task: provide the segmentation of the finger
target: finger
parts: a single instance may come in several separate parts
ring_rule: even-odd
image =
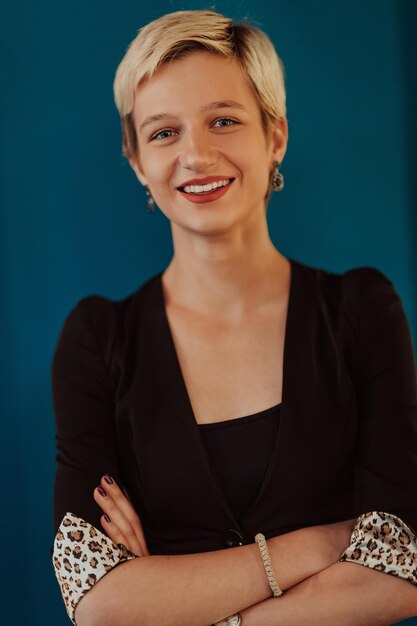
[[[126,490],[122,490],[111,476],[106,475],[101,478],[101,486],[110,494],[120,510],[131,525],[144,554],[149,555],[149,554],[141,521],[131,502]]]
[[[137,521],[138,517],[136,512],[133,506],[124,493],[112,477],[108,475],[106,475],[101,478],[101,485],[111,496],[116,503],[118,507],[125,517],[132,525]]]
[[[103,514],[100,519],[101,524],[105,532],[112,542],[116,544],[121,544],[126,545],[126,539],[121,531],[116,524],[112,523],[110,518],[107,514]]]
[[[136,514],[137,520],[137,534],[139,542],[140,542],[145,556],[149,556],[150,554],[149,550],[148,550],[142,524],[140,517]],[[135,509],[134,508],[128,493],[125,488],[123,491],[126,497],[130,503],[133,509]]]
[[[142,550],[140,545],[137,540],[131,541],[129,542],[118,527],[113,523],[111,519],[107,514],[103,514],[100,519],[102,527],[109,538],[116,544],[122,544],[130,551],[137,556],[143,556]]]
[[[122,543],[129,549],[134,545],[137,540],[135,532],[132,525],[126,518],[116,502],[115,502],[110,494],[100,485],[94,490],[93,496],[96,502],[100,507],[104,513],[108,515],[117,532],[119,537],[123,537],[123,541],[119,541]]]
[[[135,531],[142,548],[144,556],[150,556],[150,553],[147,546],[142,524],[140,519],[138,516],[138,527]]]
[[[115,489],[110,489],[108,484],[105,489],[101,484],[94,490],[94,499],[106,515],[110,517],[111,522],[117,530],[118,536],[124,538],[119,542],[124,544],[127,548],[136,554],[143,556],[144,551],[132,521],[126,518],[126,506],[122,506],[124,500],[130,506],[125,497],[120,491],[118,487]],[[135,515],[133,510],[130,515],[132,519],[132,512]]]

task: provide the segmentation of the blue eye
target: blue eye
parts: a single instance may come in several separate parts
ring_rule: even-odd
[[[178,132],[172,129],[161,129],[153,134],[149,139],[150,142],[155,140],[162,141],[172,137]],[[226,127],[239,124],[237,121],[230,118],[218,118],[212,125],[218,128],[226,128]]]
[[[216,120],[215,124],[222,123],[220,127],[225,127],[238,123],[230,118],[221,118],[217,120]],[[225,123],[222,122],[227,122]]]
[[[165,139],[171,137],[172,135],[168,134],[175,132],[175,131],[167,129],[162,129],[150,137],[150,141],[154,140],[155,139]]]

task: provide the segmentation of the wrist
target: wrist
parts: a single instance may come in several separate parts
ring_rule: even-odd
[[[280,588],[284,591],[326,568],[337,560],[327,544],[325,535],[320,526],[310,526],[268,539],[269,550]]]

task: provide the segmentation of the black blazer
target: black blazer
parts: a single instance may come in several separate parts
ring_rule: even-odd
[[[290,259],[292,270],[285,340],[281,418],[274,451],[260,491],[240,521],[235,519],[204,449],[181,372],[167,318],[160,272],[127,297],[117,302],[94,294],[79,301],[65,320],[54,355],[52,367],[52,383],[57,432],[57,467],[54,504],[55,532],[67,511],[78,515],[101,530],[101,511],[91,495],[103,474],[109,473],[127,490],[142,522],[151,554],[174,554],[208,551],[254,541],[256,532],[263,532],[267,538],[307,526],[345,520],[373,510],[394,513],[417,532],[417,373],[410,329],[399,297],[391,281],[376,268],[362,267],[338,274]]]

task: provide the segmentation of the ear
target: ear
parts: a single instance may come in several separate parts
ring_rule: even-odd
[[[130,157],[129,160],[130,165],[134,171],[138,179],[141,183],[142,185],[146,186],[147,184],[147,180],[144,174],[138,157]]]
[[[272,155],[273,159],[281,163],[282,162],[286,152],[288,140],[288,123],[286,117],[280,117],[273,123],[271,131],[271,147]]]

